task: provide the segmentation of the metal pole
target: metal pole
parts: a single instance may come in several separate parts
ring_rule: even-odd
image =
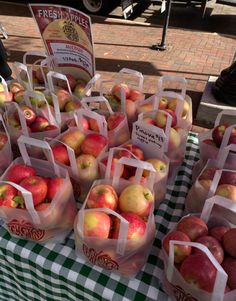
[[[167,6],[164,20],[164,24],[163,28],[162,37],[161,43],[152,45],[152,47],[151,48],[155,50],[162,50],[160,51],[166,50],[166,42],[165,44],[166,35],[168,27],[170,14],[171,8],[171,6],[172,0],[167,0]]]

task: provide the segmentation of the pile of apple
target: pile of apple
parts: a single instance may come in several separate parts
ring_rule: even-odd
[[[68,153],[67,148],[64,144],[68,146],[74,150],[74,154],[76,158],[76,164],[78,169],[80,181],[81,180],[90,182],[98,178],[99,172],[97,158],[105,149],[107,145],[107,138],[102,135],[98,133],[92,133],[86,134],[76,128],[72,128],[60,135],[59,140],[64,143],[55,142],[51,147],[55,160],[65,166],[70,166],[70,162]]]
[[[52,178],[48,178],[38,175],[34,167],[28,165],[22,164],[15,164],[10,167],[4,180],[12,182],[19,185],[28,191],[32,193],[32,197],[35,209],[35,210],[40,211],[45,210],[49,207],[51,202],[54,198],[56,194],[61,188],[64,182],[64,179],[59,177]],[[3,182],[0,186],[0,206],[21,209],[26,209],[24,199],[20,191],[11,185]]]
[[[147,188],[140,184],[131,184],[127,186],[118,194],[112,186],[108,184],[95,184],[90,190],[85,202],[85,209],[89,209],[108,208],[119,213],[121,217],[127,220],[129,223],[127,238],[128,240],[132,240],[138,243],[144,236],[146,232],[147,224],[146,222],[151,211],[152,205],[154,201],[154,194]],[[117,239],[119,234],[120,224],[120,220],[119,218],[101,211],[93,211],[85,210],[84,215],[84,225],[83,230],[84,236],[102,239]]]
[[[175,240],[183,242],[197,242],[202,244],[207,247],[215,258],[224,269],[228,276],[227,286],[225,289],[225,293],[230,291],[236,289],[236,246],[235,242],[236,238],[236,228],[230,228],[226,226],[216,226],[209,228],[205,222],[198,217],[189,215],[182,218],[178,223],[175,229],[171,231],[163,238],[162,247],[168,255],[169,253],[169,240]],[[179,272],[188,284],[198,289],[201,289],[210,293],[213,291],[217,272],[215,267],[205,253],[197,248],[186,245],[174,245],[174,257],[175,267]]]
[[[49,120],[45,117],[40,115],[37,115],[35,111],[27,105],[21,104],[20,103],[19,108],[22,112],[26,122],[27,128],[29,133],[40,132],[54,130],[59,128],[55,125],[50,124]],[[22,128],[19,115],[17,109],[16,111],[8,114],[7,119],[7,125],[11,127],[18,130],[21,130]]]
[[[218,125],[213,128],[211,134],[211,138],[210,138],[203,140],[203,144],[204,143],[217,147],[215,148],[220,148],[224,135],[226,130],[230,125],[226,123],[223,123]],[[232,128],[227,145],[234,144],[236,144],[236,128]]]

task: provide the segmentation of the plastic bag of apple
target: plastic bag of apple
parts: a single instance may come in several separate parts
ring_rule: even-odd
[[[10,137],[6,128],[5,123],[1,114],[0,115],[0,175],[5,171],[8,166],[9,166],[13,159],[13,153],[12,153]]]
[[[149,163],[123,157],[117,161],[113,179],[96,180],[90,190],[81,208],[78,213],[74,223],[75,243],[77,255],[82,257],[91,264],[96,265],[115,273],[121,274],[127,277],[133,277],[138,273],[145,263],[148,256],[154,239],[155,231],[155,224],[153,212],[155,195],[152,188],[154,183],[155,173],[153,166]],[[136,184],[120,178],[121,171],[123,163],[137,168],[135,176]],[[144,170],[150,171],[147,184],[141,184],[141,176]]]
[[[82,99],[81,103],[82,107],[88,110],[94,110],[93,113],[102,115],[104,119],[104,126],[107,127],[108,146],[111,147],[117,146],[125,142],[130,139],[130,133],[127,118],[125,113],[119,112],[113,112],[108,101],[105,97],[101,96],[96,96],[94,97],[86,97]],[[96,119],[92,118],[88,118],[88,127],[95,132],[99,131]]]
[[[229,164],[227,159],[231,154],[231,152],[236,152],[236,145],[231,144],[220,151],[216,159],[209,159],[199,175],[189,190],[185,201],[185,205],[188,212],[198,213],[201,212],[204,205],[206,199],[216,194],[217,195],[223,196],[232,200],[232,202],[236,202],[236,161],[234,161],[234,164]]]
[[[161,150],[153,152],[151,151],[150,147],[143,148],[139,146],[139,142],[135,140],[130,140],[123,144],[119,147],[112,148],[107,152],[103,154],[100,158],[99,164],[100,172],[101,176],[107,179],[111,179],[114,175],[115,167],[116,163],[120,158],[125,157],[134,159],[152,164],[156,172],[153,190],[155,194],[155,203],[158,203],[163,200],[165,196],[169,167],[169,159],[164,154]],[[134,176],[136,171],[136,169],[128,165],[123,165],[121,168],[121,178],[132,182],[136,181]],[[146,169],[142,175],[141,180],[144,185],[147,181],[149,173]]]
[[[143,91],[143,75],[138,71],[126,68],[122,68],[118,73],[115,79],[105,81],[101,81],[100,86],[100,95],[107,98],[111,107],[114,112],[122,112],[126,113],[129,125],[137,119],[137,113],[138,105],[139,101],[145,98]]]
[[[50,139],[49,143],[50,145],[56,162],[67,169],[71,178],[75,184],[75,188],[78,184],[80,187],[80,200],[84,200],[84,199],[94,180],[100,178],[98,165],[99,157],[106,151],[108,146],[107,129],[104,123],[104,117],[89,110],[80,109],[75,112],[74,115],[77,120],[77,127],[70,127],[69,129],[53,139]],[[99,132],[95,132],[88,129],[85,129],[83,121],[84,116],[95,119],[98,126]]]
[[[171,297],[175,300],[182,300],[217,301],[233,301],[236,297],[236,284],[235,280],[236,274],[236,247],[235,243],[236,229],[235,217],[236,209],[236,205],[226,198],[218,196],[214,196],[206,200],[200,217],[193,215],[184,216],[178,223],[175,229],[169,232],[163,239],[162,246],[165,268],[165,273],[163,280],[165,288]],[[233,223],[227,219],[227,217],[221,214],[216,214],[214,207],[223,208],[219,212],[227,211],[234,215]]]
[[[15,159],[6,170],[1,177],[1,181],[0,188],[1,192],[0,203],[0,218],[4,220],[5,226],[12,235],[21,238],[32,240],[39,242],[63,242],[65,238],[72,229],[74,219],[77,213],[77,208],[73,193],[72,185],[67,170],[55,164],[55,162],[49,146],[47,142],[23,136],[20,136],[18,140],[19,148],[22,156]],[[26,144],[42,147],[44,151],[49,153],[51,161],[42,160],[29,157],[26,149]]]
[[[87,83],[82,80],[76,80],[72,75],[68,74],[63,74],[56,72],[51,71],[47,73],[47,78],[50,91],[56,95],[57,101],[53,101],[53,105],[56,111],[59,111],[61,116],[61,126],[63,130],[69,120],[73,119],[73,112],[81,107],[81,102],[80,104],[81,99],[85,96],[90,96],[93,87],[96,82],[101,76],[97,74]]]

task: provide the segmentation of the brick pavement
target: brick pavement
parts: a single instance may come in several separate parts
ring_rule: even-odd
[[[156,84],[159,76],[169,74],[182,76],[186,77],[188,84],[188,94],[192,96],[195,115],[203,90],[210,75],[218,76],[221,70],[230,64],[234,56],[236,49],[236,43],[235,36],[226,35],[215,33],[169,27],[167,34],[167,50],[162,52],[150,49],[150,46],[161,40],[162,28],[158,26],[141,24],[135,22],[109,18],[93,17],[92,24],[96,62],[96,71],[101,74],[103,79],[107,79],[115,75],[117,71],[124,67],[138,70],[144,74],[144,92],[152,94],[156,91]],[[27,51],[31,50],[38,51],[43,51],[44,47],[33,19],[31,17],[27,7],[20,5],[6,4],[5,2],[0,8],[0,19],[9,33],[9,39],[3,42],[10,52],[9,62],[18,61],[22,61],[23,54]]]

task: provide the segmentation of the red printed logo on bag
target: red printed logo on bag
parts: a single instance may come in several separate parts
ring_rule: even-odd
[[[197,299],[193,297],[189,294],[184,291],[180,286],[175,286],[169,283],[172,287],[173,293],[177,301],[198,301]]]
[[[12,234],[26,238],[38,241],[42,239],[43,238],[45,234],[45,230],[43,230],[35,228],[34,227],[32,224],[23,220],[19,221],[19,220],[14,219],[7,223],[7,225],[9,230]]]
[[[93,248],[90,248],[84,244],[83,245],[83,250],[84,254],[88,259],[91,263],[99,266],[108,270],[118,270],[119,268],[119,266],[117,262],[113,260],[112,259],[108,254],[104,253],[101,251],[97,253]]]

